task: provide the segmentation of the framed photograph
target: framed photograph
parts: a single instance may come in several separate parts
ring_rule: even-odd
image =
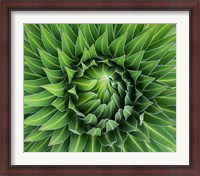
[[[5,0],[1,2],[1,74],[0,78],[1,98],[1,143],[0,147],[1,155],[1,175],[5,176],[46,175],[129,175],[200,176],[200,160],[199,145],[200,141],[199,98],[199,90],[200,47],[199,42],[200,20],[199,16],[200,0],[191,0],[123,1],[61,1],[48,0],[36,1]]]

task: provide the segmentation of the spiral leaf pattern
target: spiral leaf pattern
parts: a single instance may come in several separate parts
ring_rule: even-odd
[[[172,152],[176,150],[176,25],[172,24],[24,24],[24,151],[29,152]]]

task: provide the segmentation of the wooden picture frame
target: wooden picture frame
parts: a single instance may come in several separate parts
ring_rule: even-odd
[[[140,1],[136,0],[125,1],[121,0],[111,1],[89,1],[85,2],[82,0],[39,0],[28,1],[16,0],[3,0],[1,3],[1,60],[0,69],[1,73],[0,78],[0,102],[1,138],[0,150],[1,154],[1,175],[6,176],[12,176],[17,175],[21,176],[42,175],[109,175],[157,175],[176,176],[180,175],[195,176],[200,176],[200,122],[199,118],[200,96],[199,90],[200,86],[200,43],[199,45],[200,37],[200,0],[155,0],[151,1],[145,0]],[[189,145],[189,165],[185,166],[173,165],[167,165],[161,166],[157,165],[119,166],[114,166],[110,165],[104,166],[94,166],[90,165],[84,166],[52,166],[44,165],[40,166],[32,165],[31,166],[25,165],[11,165],[11,94],[11,11],[35,11],[37,10],[44,11],[73,11],[77,10],[88,11],[117,11],[121,10],[126,11],[170,11],[189,11],[189,22],[190,20],[189,28],[190,32],[189,45],[190,52],[189,59],[190,64],[189,69],[189,83],[190,95],[189,99],[190,111],[189,120],[190,132],[189,136],[190,140]]]

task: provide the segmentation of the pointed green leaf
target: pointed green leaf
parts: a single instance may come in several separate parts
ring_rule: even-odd
[[[148,85],[143,92],[143,94],[144,94],[146,98],[150,99],[155,97],[159,95],[161,93],[169,87],[165,86],[155,83],[151,83],[153,84]]]
[[[61,34],[61,29],[60,24],[50,24],[51,29],[54,35],[57,40],[61,41],[61,37],[60,32]]]
[[[139,140],[149,143],[150,141],[150,137],[148,128],[143,124],[140,126],[139,124],[138,129],[138,131],[136,132],[132,132],[130,133],[131,135]]]
[[[87,142],[88,135],[84,134],[81,135],[71,134],[70,144],[69,147],[69,151],[67,152],[82,152],[84,149]]]
[[[67,126],[65,126],[61,128],[56,130],[55,131],[53,134],[49,143],[49,147],[51,145],[55,145],[63,143],[69,136],[71,132],[69,130],[68,132]]]
[[[41,68],[45,66],[43,64],[40,60],[25,56],[25,59],[28,65],[28,66],[32,72],[42,76],[45,76],[45,73],[43,69]]]
[[[108,131],[110,132],[102,133],[102,135],[98,137],[98,139],[101,144],[101,145],[106,146],[111,146],[115,143],[117,142],[117,141],[114,131]]]
[[[127,36],[127,33],[124,34],[116,39],[111,43],[109,47],[110,51],[114,57],[118,56],[117,57],[124,55],[124,48]]]
[[[83,91],[89,91],[96,85],[97,81],[96,79],[92,80],[81,78],[76,78],[71,82],[77,85],[77,89]]]
[[[28,152],[45,152],[51,148],[49,146],[48,148],[49,139],[51,138],[45,138],[47,139],[35,142],[34,143],[31,148],[30,148]]]
[[[155,114],[151,114],[147,112],[145,112],[144,115],[144,121],[154,125],[165,126],[173,125],[175,123],[171,120],[166,116],[162,113]]]
[[[71,26],[67,24],[61,24],[61,28],[67,35],[73,43],[75,43],[77,39],[77,37],[73,30]]]
[[[79,135],[83,135],[82,134],[84,131],[85,124],[77,118],[74,118],[69,124],[69,131],[70,131],[75,134]]]
[[[95,45],[95,50],[101,54],[104,55],[108,56],[110,55],[110,51],[108,45],[108,35],[107,31],[105,32],[96,40]]]
[[[126,120],[128,121],[124,121],[120,122],[119,129],[124,132],[127,132],[138,131],[137,124],[137,120],[132,116],[131,116]]]
[[[56,84],[62,81],[64,78],[62,71],[58,70],[51,70],[44,68],[43,69],[45,72],[49,80],[52,84]]]
[[[70,138],[67,138],[64,142],[56,145],[53,145],[51,149],[51,152],[67,152],[67,151],[69,147],[70,142]]]
[[[158,79],[168,74],[174,67],[175,66],[170,66],[164,65],[166,66],[157,66],[155,70],[154,68],[154,71],[149,75]]]
[[[56,111],[57,110],[53,107],[51,106],[47,106],[41,109],[41,110],[30,116],[24,120],[24,124],[34,126],[38,126],[42,125],[51,118]]]
[[[162,127],[154,125],[150,125],[149,123],[145,123],[145,125],[149,130],[151,139],[152,139],[157,142],[163,144],[163,145],[172,149],[175,149],[176,147],[176,142],[174,138],[172,137],[170,133],[169,133]]]
[[[162,58],[169,50],[172,46],[172,44],[169,44],[162,46],[158,48],[153,49],[146,52],[145,53],[143,58],[145,59],[143,60],[158,60]]]
[[[154,69],[158,66],[159,60],[155,60],[157,61],[148,61],[142,62],[140,66],[140,70],[141,70],[143,74],[148,75],[154,70],[156,70]]]
[[[144,53],[144,51],[141,51],[136,53],[132,55],[130,55],[130,56],[126,58],[125,63],[126,66],[130,67],[131,70],[138,70],[139,67],[143,57]]]
[[[39,130],[31,132],[27,137],[26,136],[25,142],[29,142],[38,141],[42,140],[46,138],[52,134],[52,131],[37,131]]]
[[[34,80],[24,80],[24,90],[31,93],[37,93],[42,91],[43,90],[44,90],[41,86],[46,84],[50,82],[49,81],[45,76],[44,78],[42,78]]]
[[[113,130],[119,126],[120,125],[116,122],[112,120],[108,120],[106,123],[106,132],[112,131]]]
[[[75,52],[77,57],[83,54],[85,48],[88,49],[89,47],[87,41],[85,39],[81,30],[79,30],[79,32],[75,47]]]
[[[37,74],[33,73],[28,66],[24,66],[24,80],[32,80],[42,78],[42,76]]]
[[[62,82],[55,84],[49,84],[42,86],[42,87],[48,91],[56,96],[63,97],[64,95],[65,86],[65,82],[63,80]]]
[[[57,109],[62,112],[66,110],[67,108],[67,98],[63,97],[65,98],[61,97],[59,97],[54,101],[53,100],[52,105]]]
[[[60,128],[66,125],[71,121],[73,116],[72,115],[71,113],[68,112],[70,111],[64,112],[57,111],[52,117],[52,118],[42,125],[40,129],[38,130],[46,131],[51,130],[55,130]]]
[[[87,142],[85,146],[85,152],[101,152],[101,145],[97,139],[97,138],[93,136],[89,136]]]
[[[71,41],[70,37],[66,32],[62,32],[62,41],[61,46],[62,44],[62,50],[68,57],[72,58],[76,57],[74,56],[75,54],[75,46],[73,42]]]
[[[72,59],[68,56],[62,51],[59,49],[58,50],[58,54],[60,66],[63,72],[65,71],[65,67],[71,68],[73,65],[73,61],[74,63],[73,59]]]
[[[136,53],[142,50],[143,47],[149,35],[149,31],[148,31],[146,32],[145,32],[142,34],[138,36],[128,43],[125,47],[125,52],[127,56],[128,54],[128,56]]]
[[[101,136],[101,129],[99,128],[93,128],[91,129],[87,132],[86,133],[91,135],[92,136]]]
[[[82,120],[87,124],[96,125],[97,121],[97,117],[93,114],[89,114]]]
[[[37,55],[39,54],[38,49],[38,48],[45,49],[45,48],[41,39],[33,34],[29,32],[25,33],[27,34],[29,42],[34,51]]]
[[[155,80],[155,78],[143,75],[140,75],[139,78],[138,83],[137,81],[138,85],[137,87],[141,90],[143,90]]]
[[[117,142],[114,144],[120,148],[123,148],[124,147],[124,143],[126,140],[128,136],[128,133],[121,131],[120,130],[118,127],[115,131],[115,133],[117,141]]]
[[[160,25],[157,31],[156,32],[156,33],[152,39],[151,43],[153,43],[163,38],[175,25],[176,24],[163,24],[165,25]]]
[[[58,53],[57,55],[57,48],[61,48],[61,43],[53,36],[52,35],[44,26],[41,26],[41,37],[44,44],[49,53],[50,53],[54,56],[57,57]]]
[[[46,68],[54,70],[58,70],[60,69],[59,62],[58,58],[55,57],[51,55],[47,52],[45,50],[39,49],[38,48],[39,52],[42,62]]]
[[[55,100],[55,96],[50,93],[49,92],[45,90],[45,91],[38,93],[30,95],[24,96],[24,103],[28,105],[35,106],[45,106],[49,105]]]
[[[147,97],[141,96],[137,101],[135,104],[135,105],[134,109],[139,113],[140,113],[146,110],[149,106],[153,104],[153,103],[146,98]]]
[[[145,143],[144,142],[137,139],[130,134],[129,134],[127,139],[125,143],[126,146],[133,152],[149,152],[149,151]]]
[[[33,50],[31,46],[27,40],[24,40],[24,55],[30,57],[34,58],[39,59],[39,57],[38,53],[37,53]]]
[[[119,56],[121,57],[113,58],[112,61],[113,62],[120,66],[124,68],[125,56]]]
[[[30,114],[35,113],[41,109],[41,107],[30,106],[25,104],[24,105],[24,114]]]

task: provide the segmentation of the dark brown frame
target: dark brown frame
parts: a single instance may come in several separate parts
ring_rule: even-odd
[[[157,176],[155,175],[176,176],[200,176],[200,116],[199,111],[200,103],[200,94],[198,90],[200,87],[200,37],[200,0],[121,0],[97,0],[84,2],[84,0],[6,0],[1,1],[1,36],[0,79],[0,126],[1,124],[0,134],[1,138],[0,149],[1,168],[0,175],[5,176],[19,176],[46,175],[50,176],[57,175],[105,175],[150,175]],[[190,17],[190,76],[190,133],[190,166],[152,166],[154,165],[142,166],[64,166],[15,166],[11,165],[11,148],[10,133],[11,129],[10,125],[11,121],[11,55],[11,36],[10,32],[11,28],[11,20],[10,16],[12,11],[21,11],[29,11],[40,10],[44,11],[53,10],[59,11],[64,10],[96,10],[107,10],[116,11],[120,10],[135,11],[143,10],[146,11],[153,11],[151,10],[160,11],[189,11]]]

